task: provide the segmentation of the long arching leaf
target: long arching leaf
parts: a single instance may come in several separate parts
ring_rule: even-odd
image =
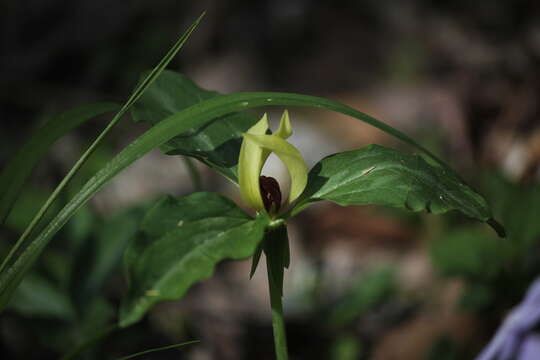
[[[339,112],[356,118],[380,129],[419,149],[446,168],[444,163],[427,150],[403,133],[361,112],[340,103],[327,99],[304,95],[283,93],[261,92],[253,93],[239,93],[221,96],[204,101],[174,115],[158,123],[129,145],[109,162],[106,166],[90,179],[74,197],[44,229],[16,258],[0,275],[0,309],[4,308],[11,295],[49,241],[64,224],[72,217],[76,210],[83,205],[113,177],[122,170],[153,149],[162,145],[172,138],[196,126],[200,126],[213,119],[232,113],[250,108],[273,105],[314,107]]]

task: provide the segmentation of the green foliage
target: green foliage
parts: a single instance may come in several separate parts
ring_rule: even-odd
[[[37,236],[32,233],[43,218],[47,211],[57,198],[60,193],[77,173],[109,132],[155,80],[185,43],[204,15],[204,12],[184,33],[148,75],[134,90],[126,102],[116,114],[107,126],[79,159],[53,192],[11,249],[0,265],[0,312],[5,307],[15,290],[50,240],[86,201],[108,180],[101,175],[102,183],[97,182],[94,192],[88,192],[88,187],[92,188],[96,178],[92,178],[86,183],[87,187],[83,187],[62,210]],[[16,169],[7,173],[7,179],[13,174],[17,174],[20,170]],[[25,163],[17,163],[15,167],[26,167]],[[22,245],[27,246],[17,254]],[[11,205],[7,204],[6,208],[7,213]],[[35,236],[33,239],[27,240],[30,236]],[[112,175],[117,174],[113,171]]]
[[[490,284],[485,282],[468,282],[464,290],[459,303],[460,307],[465,310],[470,311],[476,311],[488,308],[496,302],[497,294],[497,289]]]
[[[67,294],[60,289],[51,281],[37,274],[32,274],[27,276],[15,293],[13,298],[9,305],[9,308],[27,317],[36,317],[58,319],[66,321],[70,321],[75,319],[75,311]]]
[[[74,261],[71,280],[71,292],[79,307],[83,308],[100,293],[104,284],[119,266],[125,250],[132,239],[134,238],[144,213],[143,209],[139,208],[132,208],[111,218],[95,227],[95,236],[87,238],[83,245],[79,248]]]
[[[36,186],[26,187],[24,192],[21,193],[13,207],[11,209],[9,216],[6,220],[4,225],[17,233],[23,232],[31,221],[33,216],[40,208],[47,198],[48,194],[46,190]],[[57,212],[60,208],[60,204],[56,202],[51,205],[51,211],[45,216],[45,220],[50,220],[56,211]]]
[[[462,278],[465,286],[459,304],[461,309],[471,312],[490,312],[505,311],[519,300],[530,283],[540,270],[540,263],[537,256],[540,227],[536,219],[540,202],[540,188],[538,184],[524,185],[515,184],[505,179],[500,175],[488,172],[483,175],[482,183],[485,191],[491,195],[494,212],[500,215],[505,224],[508,235],[508,239],[499,239],[484,231],[483,227],[460,224],[455,218],[451,225],[430,244],[430,253],[433,266],[442,276]]]
[[[0,176],[0,224],[4,222],[27,179],[30,175],[32,170],[47,152],[52,144],[65,135],[82,124],[98,116],[117,110],[119,106],[112,103],[98,103],[94,104],[82,105],[66,111],[59,115],[48,120],[45,124],[38,128],[3,170]]]
[[[241,134],[248,130],[258,119],[254,116],[244,113],[234,113],[216,118],[202,126],[192,128],[171,139],[161,146],[162,151],[170,155],[180,154],[196,158],[233,181],[237,181],[236,166],[237,166],[241,141]],[[171,71],[164,71],[158,79],[148,89],[137,104],[133,107],[132,112],[135,121],[144,121],[154,125],[166,118],[195,104],[220,95],[219,93],[202,89],[184,75]]]
[[[98,173],[94,175],[57,215],[30,243],[9,266],[9,270],[0,272],[0,309],[6,304],[13,292],[52,237],[74,214],[83,205],[113,177],[132,163],[156,147],[160,146],[178,135],[195,127],[201,126],[215,118],[219,117],[245,109],[266,105],[314,106],[336,111],[350,115],[387,131],[393,135],[418,147],[424,149],[405,135],[354,109],[330,100],[304,95],[280,93],[236,93],[238,94],[225,95],[209,99],[201,103],[194,105],[163,120],[150,129],[133,142],[106,164]]]
[[[466,351],[453,340],[449,337],[445,336],[442,336],[435,342],[426,357],[427,360],[451,360],[468,359],[473,358],[473,354],[471,354]]]
[[[283,293],[283,287],[284,269],[289,267],[290,263],[290,252],[288,235],[286,225],[282,225],[268,231],[265,234],[263,246],[267,264],[267,271],[272,317],[272,323],[274,339],[274,347],[277,360],[286,360],[288,357],[287,343],[282,301]]]
[[[332,345],[331,356],[331,360],[356,360],[361,358],[362,352],[362,346],[359,339],[354,336],[344,336],[337,339],[335,343]]]
[[[430,165],[421,156],[404,154],[378,145],[371,145],[362,149],[339,153],[322,159],[310,172],[307,188],[292,212],[296,213],[313,201],[329,200],[343,206],[374,204],[396,207],[416,211],[426,210],[437,215],[452,210],[458,210],[470,217],[482,221],[488,221],[492,216],[485,200],[468,186],[451,170]]]
[[[467,227],[462,227],[444,234],[439,238],[432,242],[431,247],[431,258],[436,269],[442,274],[446,276],[459,276],[471,279],[480,279],[485,281],[492,280],[499,275],[508,261],[511,254],[511,244],[505,240],[498,239],[485,232],[482,228],[469,226]]]
[[[334,327],[341,327],[348,324],[375,307],[391,296],[396,291],[396,282],[394,269],[388,268],[384,268],[372,272],[360,279],[338,303],[334,306],[327,319],[328,323]]]
[[[259,92],[222,95],[202,89],[184,76],[164,69],[198,24],[199,18],[152,71],[146,75],[110,123],[82,156],[39,210],[0,266],[0,310],[6,306],[22,280],[48,243],[88,200],[116,175],[145,154],[158,147],[170,155],[180,154],[198,159],[233,181],[237,181],[237,167],[242,135],[258,118],[242,113],[247,109],[265,106],[304,106],[340,112],[369,124],[421,150],[428,158],[405,154],[376,145],[333,155],[321,160],[310,172],[306,189],[295,206],[281,218],[259,214],[253,219],[232,202],[218,194],[203,192],[179,198],[164,197],[143,216],[143,210],[135,209],[106,221],[78,250],[70,288],[76,307],[62,291],[38,276],[29,277],[16,294],[18,301],[14,308],[21,313],[80,320],[79,331],[83,338],[96,338],[96,326],[104,325],[110,317],[110,304],[97,295],[117,266],[123,253],[129,289],[120,308],[119,325],[124,327],[139,321],[153,305],[159,302],[181,298],[192,285],[212,275],[216,264],[225,259],[242,259],[254,255],[253,272],[262,253],[266,254],[276,353],[279,360],[288,359],[282,305],[284,269],[289,266],[290,257],[285,219],[297,213],[315,201],[328,200],[343,206],[369,204],[383,205],[415,211],[425,210],[437,214],[457,210],[474,219],[489,223],[502,235],[502,229],[493,219],[486,201],[444,163],[408,136],[363,113],[332,100],[298,94]],[[466,233],[457,231],[433,245],[432,252],[438,268],[444,274],[491,280],[499,273],[506,260],[503,247],[495,248],[493,238],[468,229]],[[22,163],[7,168],[0,180],[10,194],[0,193],[0,220],[7,215],[19,189],[37,160],[52,142],[67,131],[90,118],[116,108],[109,104],[98,104],[67,112],[52,123],[44,140],[34,137],[15,160]],[[134,120],[148,122],[152,127],[101,167],[74,195],[52,219],[45,218],[47,211],[111,129],[131,107]],[[329,315],[328,322],[333,326],[343,326],[382,302],[395,291],[394,271],[385,269],[369,275],[344,298]],[[540,232],[540,227],[521,232],[516,225],[514,235],[528,242]],[[341,358],[353,357],[361,350],[344,342]],[[86,238],[88,225],[83,222],[75,238]],[[28,295],[35,292],[46,295],[45,301],[38,303]],[[531,201],[530,210],[538,210]]]
[[[540,184],[521,184],[513,183],[503,177],[499,174],[494,174],[490,172],[485,174],[483,184],[486,192],[492,199],[492,206],[495,213],[500,215],[508,232],[508,237],[511,241],[512,247],[519,252],[527,252],[532,244],[540,238],[540,221],[538,221],[538,214],[540,214]]]
[[[121,326],[127,326],[139,320],[151,306],[160,301],[179,299],[194,282],[210,277],[217,262],[226,259],[243,259],[252,255],[263,237],[268,220],[262,216],[253,220],[231,201],[217,194],[211,193],[195,193],[195,194],[177,199],[166,197],[159,201],[148,213],[143,220],[139,234],[132,245],[126,253],[126,262],[129,285],[129,291],[122,304],[119,321]]]
[[[284,270],[288,268],[290,264],[290,255],[289,240],[286,226],[281,226],[276,229],[271,230],[267,232],[264,240],[263,247],[268,263],[268,275],[279,296],[283,296],[283,284]]]

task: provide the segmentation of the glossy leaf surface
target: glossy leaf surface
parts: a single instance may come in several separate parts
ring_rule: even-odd
[[[448,169],[428,164],[421,156],[401,153],[395,150],[376,145],[371,145],[364,148],[332,155],[323,159],[310,171],[308,185],[292,212],[296,213],[313,201],[328,200],[343,206],[375,204],[407,209],[413,211],[424,211],[439,214],[452,210],[457,210],[469,217],[486,222],[492,218],[490,210],[485,200],[471,188],[460,180],[454,172]]]
[[[263,237],[267,221],[265,217],[260,217],[254,220],[246,214],[231,201],[215,193],[196,193],[182,198],[166,197],[160,200],[147,214],[143,220],[139,234],[126,253],[125,260],[129,283],[129,289],[122,305],[120,316],[120,326],[127,326],[139,320],[151,306],[161,301],[180,299],[190,286],[196,282],[211,276],[217,263],[225,259],[242,259],[251,256],[257,248]]]

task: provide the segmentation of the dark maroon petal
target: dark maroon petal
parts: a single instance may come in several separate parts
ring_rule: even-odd
[[[260,176],[259,180],[260,186],[261,196],[266,210],[270,213],[274,213],[280,210],[281,203],[282,198],[279,184],[275,178],[271,177],[264,176]]]

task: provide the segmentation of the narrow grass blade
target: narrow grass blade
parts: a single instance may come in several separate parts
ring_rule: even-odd
[[[51,119],[35,130],[35,132],[10,161],[8,165],[4,168],[0,176],[0,224],[3,224],[9,214],[14,203],[31,172],[38,162],[56,141],[80,125],[91,119],[104,114],[118,110],[119,105],[111,103],[95,103],[76,107],[65,112]]]
[[[163,120],[147,131],[123,150],[108,163],[93,177],[82,188],[44,229],[37,237],[33,239],[8,268],[0,273],[0,311],[4,308],[13,292],[49,241],[64,224],[72,217],[76,210],[82,206],[114,176],[138,159],[153,149],[162,145],[175,136],[218,117],[235,112],[261,106],[296,106],[313,107],[330,110],[348,115],[370,124],[386,132],[423,151],[436,161],[446,167],[444,163],[427,150],[406,135],[391,127],[361,112],[332,100],[305,95],[267,92],[257,92],[253,93],[238,93],[216,97],[190,107]]]
[[[109,327],[89,338],[85,341],[77,346],[72,350],[60,358],[60,360],[72,360],[78,358],[82,352],[89,348],[90,348],[100,342],[105,338],[119,329],[117,325],[113,325]]]
[[[22,245],[32,232],[56,198],[86,161],[91,155],[104,138],[129,109],[142,95],[145,91],[166,67],[187,40],[198,24],[204,15],[204,12],[188,29],[180,38],[166,55],[135,89],[124,105],[114,117],[108,125],[90,146],[64,178],[53,192],[22,235],[11,249],[0,266],[0,272],[4,269]]]
[[[192,340],[194,341],[189,341],[177,344],[170,345],[156,348],[150,349],[133,354],[117,359],[118,360],[126,360],[150,353],[161,351],[178,348],[183,346],[200,342],[200,340]]]

